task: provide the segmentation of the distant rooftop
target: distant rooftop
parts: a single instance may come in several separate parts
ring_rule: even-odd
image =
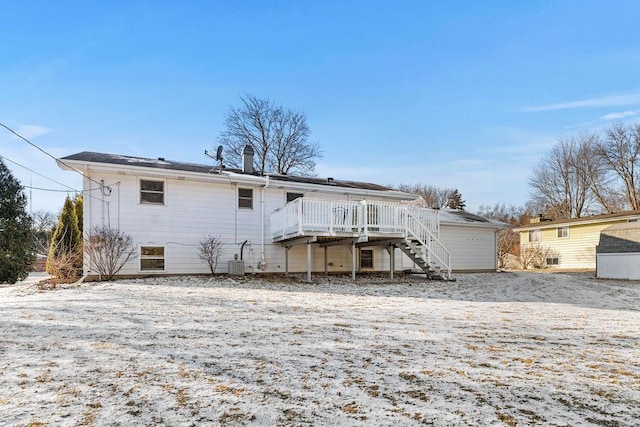
[[[514,230],[522,230],[546,228],[554,228],[562,225],[585,224],[603,222],[620,219],[623,219],[627,217],[640,217],[640,210],[632,210],[628,211],[624,211],[605,214],[587,216],[579,218],[564,219],[558,220],[545,220],[541,222],[532,223],[522,227],[518,227]]]

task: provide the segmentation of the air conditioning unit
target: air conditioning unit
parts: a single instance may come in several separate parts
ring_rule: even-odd
[[[242,260],[231,260],[229,261],[228,262],[228,274],[231,275],[243,275],[245,274],[245,270],[244,261]]]

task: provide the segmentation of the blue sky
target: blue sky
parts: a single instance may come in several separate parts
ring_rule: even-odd
[[[0,29],[0,121],[58,157],[86,150],[205,163],[204,149],[217,146],[216,138],[223,129],[224,113],[245,94],[268,98],[278,104],[307,113],[314,140],[323,147],[324,156],[318,163],[318,175],[388,184],[422,183],[459,189],[472,212],[482,204],[522,204],[530,198],[527,180],[532,168],[559,137],[604,128],[615,120],[632,122],[640,118],[640,34],[637,21],[640,5],[637,1],[460,1],[440,2],[276,1],[272,2],[152,1],[3,2]],[[54,161],[0,128],[0,154],[71,187],[80,188],[80,177],[58,169]],[[7,164],[24,185],[64,190],[59,184],[48,181],[8,161]],[[33,191],[33,209],[60,210],[65,193]]]

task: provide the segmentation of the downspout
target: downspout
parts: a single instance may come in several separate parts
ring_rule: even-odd
[[[261,260],[259,264],[259,269],[263,271],[266,269],[265,246],[265,190],[269,185],[269,175],[266,175],[266,181],[261,190]]]
[[[501,230],[497,229],[494,233],[494,247],[495,259],[494,263],[495,265],[495,269],[497,272],[499,268],[499,264],[498,241],[498,235]]]
[[[88,225],[89,229],[86,231],[90,240],[93,226],[92,222],[92,214],[93,206],[92,197],[87,197],[86,204],[83,210],[83,216],[87,216],[89,218],[83,218],[83,223]],[[90,173],[87,166],[85,164],[85,168],[87,169],[86,175],[83,175],[83,189],[86,187],[88,191],[86,192],[90,192],[91,188],[91,182],[89,181]],[[92,250],[89,254],[89,263],[87,271],[87,274],[91,273],[93,265],[93,257]],[[85,203],[83,193],[83,204]],[[83,251],[83,261],[84,259],[84,249]]]

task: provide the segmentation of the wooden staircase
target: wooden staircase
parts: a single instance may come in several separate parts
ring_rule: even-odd
[[[407,238],[405,241],[397,246],[405,254],[426,274],[429,279],[436,280],[451,280],[450,274],[446,269],[444,270],[437,263],[429,261],[427,256],[424,255],[424,248],[419,242]]]
[[[453,280],[451,274],[451,254],[437,238],[437,228],[432,230],[421,219],[418,211],[407,210],[406,229],[406,235],[404,241],[396,246],[405,254],[426,274],[428,278],[435,280],[444,280],[448,281]]]

